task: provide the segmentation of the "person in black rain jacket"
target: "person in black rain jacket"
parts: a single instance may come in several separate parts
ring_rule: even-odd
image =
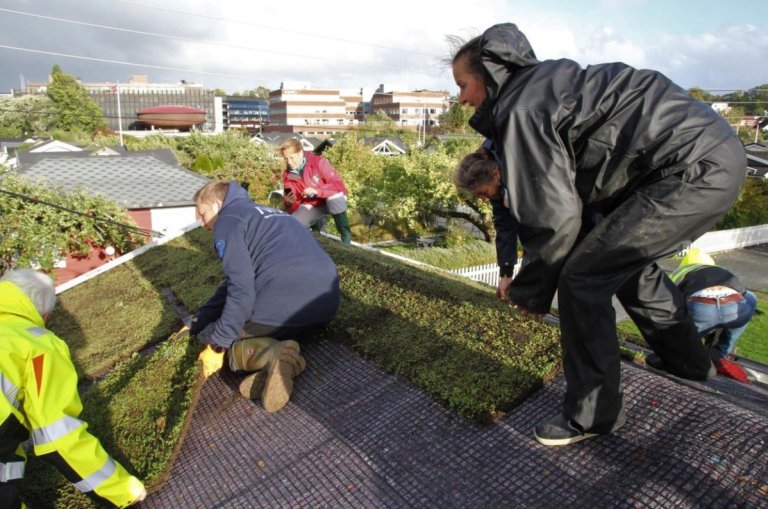
[[[534,436],[544,445],[563,445],[619,429],[625,420],[618,345],[611,296],[616,295],[656,354],[648,357],[648,364],[684,378],[706,380],[716,372],[687,312],[685,298],[655,262],[688,247],[692,241],[710,229],[735,201],[747,171],[744,148],[726,121],[660,73],[613,63],[582,67],[568,59],[538,61],[525,36],[513,23],[495,25],[457,49],[452,58],[453,76],[460,89],[459,101],[477,108],[469,125],[491,140],[499,155],[510,208],[524,252],[521,270],[509,287],[510,306],[524,313],[546,314],[557,290],[567,389],[562,411],[535,427]]]

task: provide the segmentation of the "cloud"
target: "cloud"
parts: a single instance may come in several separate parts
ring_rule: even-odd
[[[768,78],[763,63],[768,50],[768,34],[765,28],[759,28],[751,24],[726,27],[719,33],[709,32],[665,37],[658,47],[654,48],[651,56],[661,70],[686,89],[696,86],[712,89],[738,88],[747,89],[768,83]]]
[[[173,38],[118,31],[0,12],[0,44],[46,50],[95,58],[181,69],[173,70],[95,62],[0,49],[0,91],[18,86],[19,72],[32,81],[44,81],[54,63],[87,81],[127,80],[131,74],[147,74],[155,82],[202,81],[207,88],[222,88],[230,92],[263,86],[276,89],[282,81],[308,81],[318,88],[372,88],[381,83],[396,83],[411,88],[443,89],[456,93],[449,70],[441,63],[449,54],[447,34],[470,38],[496,22],[513,21],[526,33],[539,59],[572,58],[583,65],[614,61],[661,70],[684,86],[717,86],[721,83],[762,83],[760,63],[768,48],[764,30],[750,25],[735,26],[720,33],[657,35],[655,27],[633,27],[635,32],[622,32],[601,15],[619,15],[623,5],[613,0],[594,0],[585,7],[558,4],[556,9],[547,9],[548,3],[537,4],[511,0],[487,0],[481,8],[470,8],[464,0],[445,0],[439,3],[399,0],[370,4],[349,0],[275,2],[186,0],[113,0],[92,1],[16,0],[12,5],[16,10],[177,37]]]

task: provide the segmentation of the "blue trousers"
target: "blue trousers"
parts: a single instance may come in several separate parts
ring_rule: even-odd
[[[733,351],[736,341],[746,328],[756,309],[757,300],[754,294],[748,291],[744,295],[744,299],[740,301],[729,302],[724,304],[716,303],[707,303],[695,301],[688,301],[687,305],[689,313],[702,337],[719,328],[723,329],[714,348],[719,352],[722,358]]]

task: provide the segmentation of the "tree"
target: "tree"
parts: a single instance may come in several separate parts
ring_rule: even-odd
[[[702,102],[710,103],[716,100],[716,96],[707,92],[699,87],[694,87],[690,89],[689,88],[688,92],[691,97]]]
[[[267,87],[260,86],[255,89],[247,90],[240,92],[236,92],[232,95],[238,96],[249,97],[253,97],[263,99],[268,99],[270,91]]]
[[[756,115],[761,116],[765,115],[768,110],[768,84],[764,84],[745,91],[737,91],[723,96],[724,100],[730,102],[739,102],[746,115]]]
[[[245,187],[256,201],[263,202],[267,199],[270,192],[276,188],[281,175],[282,163],[267,146],[253,142],[250,138],[237,131],[231,130],[215,136],[206,136],[196,132],[187,137],[179,138],[176,143],[177,153],[182,164],[210,178],[235,180]]]
[[[731,208],[715,227],[716,230],[746,227],[768,224],[768,180],[759,178],[754,178],[748,177],[743,186],[737,200]]]
[[[63,72],[58,65],[54,65],[51,75],[51,82],[48,87],[48,96],[54,103],[58,112],[57,127],[66,130],[80,130],[91,132],[98,128],[106,126],[106,122],[103,111],[89,96],[84,87],[79,84],[76,78]]]
[[[356,209],[362,213],[369,213],[377,208],[377,196],[369,190],[380,180],[385,164],[385,157],[379,156],[373,153],[370,147],[365,145],[358,137],[351,133],[338,136],[334,145],[323,154],[342,177],[349,192],[348,199],[350,209]]]
[[[226,91],[220,88],[217,88],[213,90],[214,96],[220,97],[225,96],[227,95]]]
[[[445,133],[454,133],[463,134],[467,133],[469,126],[468,121],[474,113],[474,108],[470,106],[466,106],[462,105],[457,101],[444,113],[439,116],[440,129]]]
[[[27,95],[16,98],[8,98],[0,99],[0,126],[19,136],[30,136],[48,132],[56,122],[57,114],[55,106],[51,99],[43,95]]]
[[[382,133],[388,131],[394,131],[395,127],[395,121],[384,112],[380,110],[366,117],[364,123],[364,130],[368,133]]]

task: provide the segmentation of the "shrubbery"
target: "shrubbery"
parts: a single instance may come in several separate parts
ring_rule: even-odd
[[[716,225],[715,229],[719,230],[754,226],[768,224],[768,179],[751,178],[747,178],[736,202],[721,221]]]
[[[140,233],[98,220],[104,218],[120,223],[135,226],[126,211],[109,199],[80,192],[69,193],[60,188],[30,181],[12,174],[5,174],[0,181],[0,189],[16,195],[2,194],[0,204],[0,252],[0,272],[16,267],[36,267],[49,272],[53,269],[54,263],[68,253],[88,254],[92,246],[112,246],[119,252],[127,252],[143,244]],[[48,205],[34,202],[28,198],[40,200],[93,216],[92,218],[63,211]]]

